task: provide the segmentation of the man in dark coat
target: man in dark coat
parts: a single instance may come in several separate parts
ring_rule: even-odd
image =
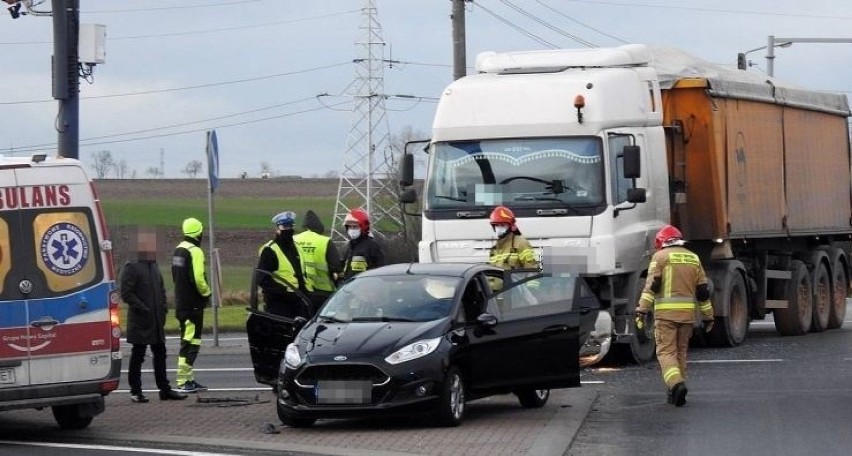
[[[142,392],[141,367],[149,345],[153,354],[154,376],[161,400],[183,400],[187,396],[172,389],[166,374],[166,354],[164,324],[167,311],[166,295],[162,277],[156,262],[157,241],[155,232],[140,230],[131,242],[137,249],[135,262],[128,262],[122,267],[120,275],[120,293],[123,300],[128,306],[127,321],[127,342],[133,345],[128,371],[128,380],[132,401],[136,403],[149,402]]]

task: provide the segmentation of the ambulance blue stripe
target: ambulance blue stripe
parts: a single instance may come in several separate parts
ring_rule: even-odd
[[[94,286],[69,295],[42,299],[35,299],[27,301],[21,300],[4,301],[0,302],[0,328],[28,326],[26,311],[24,303],[28,302],[30,309],[30,315],[49,315],[62,323],[72,317],[108,308],[108,300],[109,292],[114,288],[112,282],[103,282]],[[84,301],[87,306],[80,306]]]

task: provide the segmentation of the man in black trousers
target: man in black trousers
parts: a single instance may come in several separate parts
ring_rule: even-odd
[[[129,364],[128,377],[132,402],[137,403],[149,402],[142,392],[141,367],[149,345],[153,356],[154,376],[161,400],[182,400],[188,396],[172,389],[166,374],[166,353],[164,328],[167,311],[167,305],[163,279],[156,262],[157,240],[155,231],[139,230],[130,242],[136,247],[136,261],[128,262],[121,268],[120,279],[120,293],[123,300],[128,306],[127,319],[127,340],[133,347]]]

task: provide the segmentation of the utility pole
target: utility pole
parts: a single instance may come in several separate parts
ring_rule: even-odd
[[[451,16],[452,22],[453,53],[454,69],[453,76],[454,80],[460,79],[466,75],[466,47],[465,24],[465,2],[470,0],[452,0],[452,12]]]
[[[57,122],[58,138],[58,156],[79,159],[79,97],[78,48],[79,26],[79,0],[51,0],[53,15],[54,53],[52,62],[53,78],[53,97],[59,101]]]

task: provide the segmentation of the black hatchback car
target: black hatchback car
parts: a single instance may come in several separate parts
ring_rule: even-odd
[[[276,387],[278,415],[283,423],[295,427],[311,426],[318,419],[392,414],[426,416],[439,425],[456,426],[462,421],[466,402],[494,394],[515,394],[523,407],[541,407],[548,401],[549,389],[579,387],[579,348],[594,325],[600,305],[583,278],[575,276],[558,277],[529,272],[508,272],[485,264],[414,264],[395,264],[362,273],[339,288],[311,319],[291,319],[267,313],[252,305],[247,326],[256,380]]]

